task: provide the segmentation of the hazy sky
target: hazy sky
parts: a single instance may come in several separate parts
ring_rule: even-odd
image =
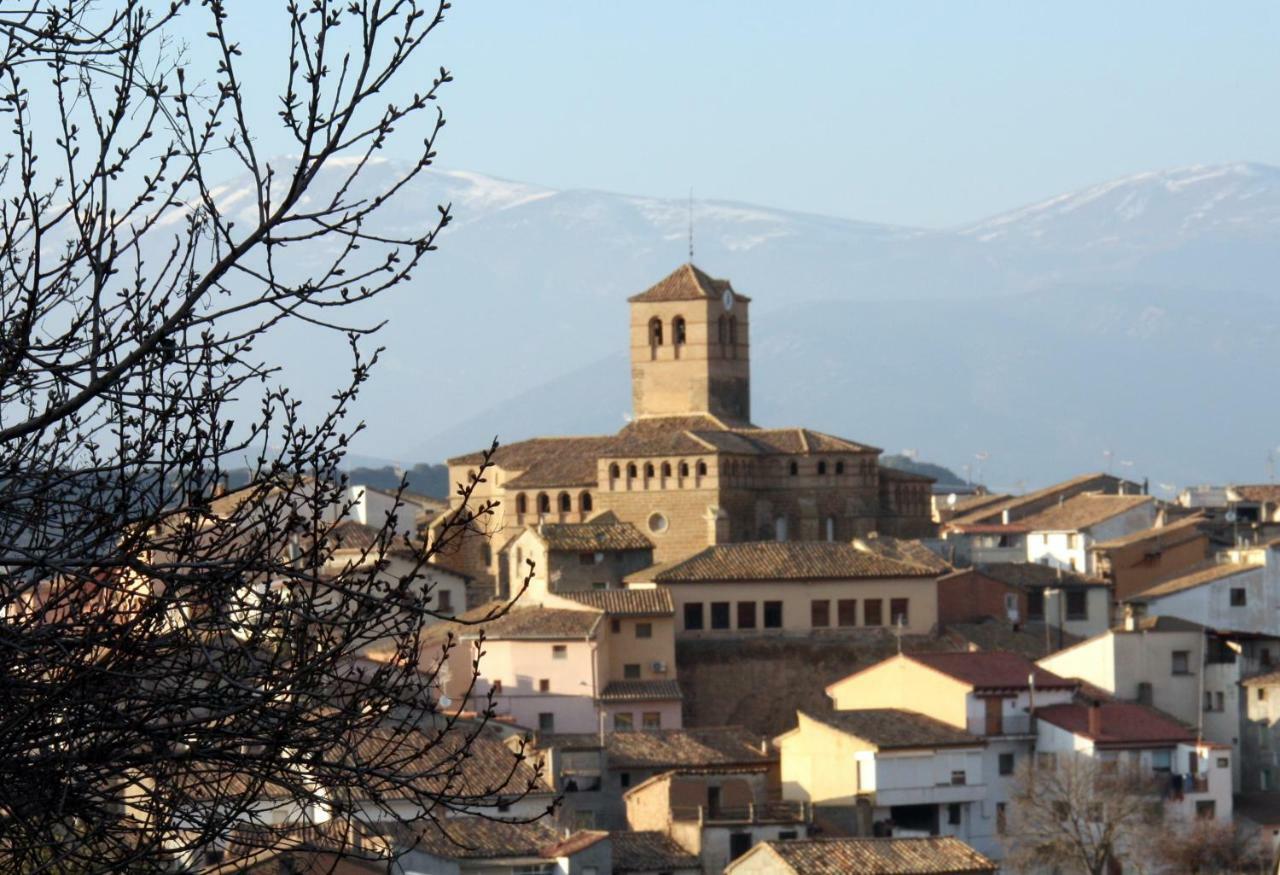
[[[1246,160],[1280,163],[1280,4],[1259,2],[948,2],[812,0],[787,4],[725,0],[605,2],[601,0],[458,0],[425,63],[448,66],[458,79],[444,94],[449,126],[440,146],[441,164],[563,188],[584,187],[654,195],[724,198],[872,220],[934,226],[959,223],[1119,175],[1183,164]],[[283,57],[260,32],[246,39],[267,80]]]

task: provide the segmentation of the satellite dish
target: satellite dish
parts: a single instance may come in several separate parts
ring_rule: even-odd
[[[438,705],[443,708],[448,708],[453,704],[452,699],[446,695],[441,695],[437,701]]]
[[[946,503],[949,508],[953,508],[956,504],[958,499],[956,493],[949,493],[946,498]]]
[[[1237,519],[1237,515],[1236,510],[1232,509],[1227,511],[1224,518],[1228,522],[1234,523]]]

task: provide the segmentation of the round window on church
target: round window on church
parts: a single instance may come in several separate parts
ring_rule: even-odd
[[[658,534],[665,532],[668,527],[668,521],[664,514],[656,512],[649,516],[648,521],[648,526],[651,532]]]

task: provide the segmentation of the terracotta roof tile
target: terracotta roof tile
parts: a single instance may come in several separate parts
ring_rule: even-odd
[[[683,698],[679,683],[674,680],[624,680],[608,682],[601,695],[601,700],[607,702],[632,701],[676,700]]]
[[[1034,513],[1037,506],[1044,510],[1045,503],[1060,495],[1070,496],[1087,491],[1099,491],[1098,484],[1106,484],[1105,489],[1119,488],[1119,484],[1124,483],[1135,492],[1140,488],[1139,484],[1131,483],[1101,472],[1085,474],[1018,496],[1009,497],[1002,501],[987,505],[971,512],[959,515],[949,521],[948,525],[960,526],[982,523],[999,522],[1004,511],[1008,511],[1012,523]]]
[[[940,574],[944,574],[954,570],[952,565],[919,540],[906,539],[877,534],[857,539],[853,543],[855,547],[866,552],[888,559],[921,566]]]
[[[424,827],[413,832],[401,829],[393,831],[405,846],[413,846],[441,858],[478,860],[520,857],[529,858],[543,858],[545,850],[553,848],[563,840],[555,829],[541,822],[519,823],[479,817],[460,817],[429,820]]]
[[[929,838],[830,838],[764,842],[767,849],[751,852],[757,854],[772,852],[783,861],[788,871],[800,875],[843,875],[848,872],[864,875],[960,875],[964,873],[993,873],[997,871],[997,864],[955,837],[934,837]]]
[[[997,651],[959,651],[955,652],[921,652],[904,654],[905,657],[970,685],[978,690],[1028,689],[1028,678],[1034,672],[1036,689],[1073,689],[1076,685],[1074,681],[1063,678],[1038,666],[1022,654]]]
[[[1101,731],[1095,734],[1089,731],[1089,706],[1084,704],[1072,704],[1054,705],[1036,709],[1035,717],[1072,733],[1085,737],[1104,747],[1125,747],[1158,744],[1195,743],[1195,734],[1181,723],[1153,708],[1135,703],[1110,701],[1099,704],[1101,719]]]
[[[702,767],[724,765],[749,766],[765,766],[778,761],[777,753],[761,751],[761,736],[740,727],[717,727],[711,728],[651,730],[639,731],[613,731],[604,733],[604,746],[610,768],[626,768],[664,770],[685,767]],[[542,735],[537,740],[540,748],[597,749],[601,747],[599,735],[593,733]]]
[[[674,615],[674,605],[670,590],[664,587],[594,590],[558,593],[560,597],[567,598],[602,611],[611,616],[618,617],[669,616]]]
[[[701,865],[698,857],[687,852],[664,833],[656,831],[620,831],[611,833],[613,872],[620,873],[668,871],[678,869],[700,869]]]
[[[1230,491],[1234,492],[1242,500],[1252,502],[1280,502],[1280,484],[1250,484],[1230,487]]]
[[[1209,562],[1190,572],[1168,579],[1129,597],[1126,601],[1142,601],[1180,592],[1222,579],[1254,571],[1259,571],[1264,567],[1260,565],[1237,563],[1219,563]]]
[[[1144,495],[1113,495],[1087,493],[1074,496],[1057,505],[1020,520],[1020,524],[1032,531],[1072,531],[1088,528],[1144,505],[1154,506],[1154,498]]]
[[[1170,547],[1198,537],[1201,533],[1199,528],[1207,521],[1202,514],[1195,514],[1167,524],[1142,530],[1091,545],[1090,549],[1096,551],[1106,551],[1134,545],[1147,541],[1155,541],[1164,547]]]
[[[935,577],[935,572],[929,569],[867,553],[850,544],[823,542],[785,542],[764,541],[718,545],[706,548],[688,559],[633,574],[628,580],[665,583],[700,581],[858,579],[910,577]]]
[[[812,712],[801,711],[806,717],[869,742],[883,750],[982,745],[984,740],[934,718],[916,712],[899,709],[859,709],[846,711]]]
[[[599,611],[536,607],[521,607],[517,606],[504,615],[481,625],[486,638],[497,640],[529,639],[534,640],[569,639],[583,639],[592,635],[603,614]],[[463,629],[459,634],[465,638],[476,637],[479,633],[478,629]]]
[[[631,523],[619,521],[616,516],[609,512],[584,523],[546,524],[541,527],[541,537],[551,551],[587,553],[600,551],[651,550],[655,545]]]
[[[686,263],[645,291],[629,298],[629,302],[659,302],[710,299],[718,300],[725,290],[731,290],[731,283],[727,280],[713,278],[691,263]],[[735,299],[739,301],[751,300],[734,292]]]
[[[956,576],[962,575],[971,571],[1014,587],[1037,589],[1048,587],[1079,587],[1110,586],[1105,579],[1087,577],[1078,573],[1037,563],[1019,562],[1008,563],[988,563],[975,566],[971,569],[963,569],[957,572]]]

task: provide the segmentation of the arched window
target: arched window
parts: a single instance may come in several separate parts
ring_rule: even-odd
[[[736,316],[730,316],[728,322],[728,328],[729,344],[731,347],[735,347],[737,343],[737,323]]]
[[[670,477],[672,473],[671,465],[667,462],[664,461],[661,465],[661,475],[663,478]]]
[[[834,542],[835,538],[835,518],[829,515],[826,519],[826,540],[829,542]]]
[[[616,479],[620,476],[620,467],[616,462],[609,465],[609,476],[611,480]]]
[[[627,468],[627,478],[635,478],[637,475],[637,466],[633,463],[628,463]]]
[[[592,499],[590,494],[586,492],[582,492],[579,497],[579,508],[583,513],[592,511],[593,507]]]
[[[527,497],[523,492],[516,495],[516,510],[517,514],[523,514],[527,512]]]
[[[661,319],[654,317],[649,322],[649,341],[651,346],[659,346],[663,345],[663,327]]]
[[[550,500],[549,496],[545,493],[539,493],[537,500],[539,513],[549,513],[551,509]]]
[[[686,324],[685,319],[681,316],[676,316],[673,321],[672,326],[673,344],[677,346],[684,345],[686,341]]]
[[[797,476],[799,469],[798,463],[795,461],[791,461],[789,464],[789,474],[792,476]]]
[[[845,465],[843,461],[836,461],[835,469],[835,473],[839,475],[843,474],[845,470]]]
[[[718,342],[722,347],[728,344],[728,325],[727,316],[721,315],[718,321]]]
[[[825,475],[827,472],[827,464],[825,460],[820,460],[817,464],[817,473],[820,475]]]
[[[654,466],[650,463],[645,463],[644,470],[644,476],[647,478],[651,478],[655,475],[655,471]]]
[[[708,470],[705,461],[699,460],[696,464],[696,472],[698,476],[705,476]]]
[[[687,462],[681,461],[678,467],[679,477],[687,477],[689,473],[689,470]]]
[[[566,492],[561,492],[558,498],[560,512],[569,512],[572,508],[571,496]]]

